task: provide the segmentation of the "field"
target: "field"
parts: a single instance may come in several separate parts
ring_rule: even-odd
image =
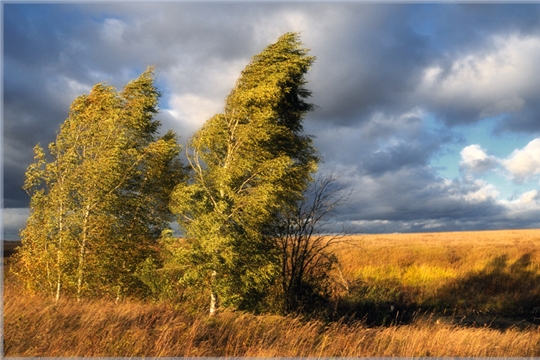
[[[367,236],[351,238],[350,244],[341,244],[339,250],[343,277],[349,287],[348,297],[369,307],[394,305],[396,311],[406,312],[428,310],[441,315],[461,316],[463,320],[472,322],[489,321],[492,327],[496,325],[504,327],[505,323],[528,325],[533,323],[540,324],[540,230],[517,230],[513,231],[499,231]]]
[[[507,357],[540,356],[540,230],[499,231],[425,234],[351,236],[335,248],[342,264],[334,275],[335,283],[331,305],[333,319],[320,320],[266,315],[257,316],[239,312],[225,311],[212,318],[186,307],[135,301],[115,302],[104,300],[86,300],[79,303],[65,299],[56,304],[51,300],[24,294],[10,276],[6,278],[4,292],[4,350],[6,356],[244,356],[254,357],[275,356],[368,356]]]

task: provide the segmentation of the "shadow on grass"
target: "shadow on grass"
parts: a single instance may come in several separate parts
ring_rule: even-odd
[[[456,279],[436,291],[434,295],[421,300],[417,289],[412,288],[408,289],[398,284],[371,285],[359,284],[352,289],[351,293],[337,304],[333,317],[355,320],[362,319],[369,325],[384,325],[410,323],[420,314],[451,317],[453,322],[458,322],[464,325],[480,325],[485,324],[495,328],[507,328],[520,324],[524,326],[540,324],[540,272],[531,262],[532,255],[528,253],[521,256],[518,260],[510,262],[507,255],[496,257],[482,270],[472,272],[461,278]]]
[[[531,263],[531,253],[522,255],[519,259],[512,263],[508,260],[508,256],[504,255],[495,258],[481,271],[471,273],[463,278],[458,279],[439,290],[435,297],[426,301],[426,305],[439,311],[443,309],[453,308],[464,314],[469,314],[473,313],[516,318],[529,318],[536,321],[540,320],[540,275]]]
[[[374,284],[368,284],[359,282],[351,286],[349,295],[341,299],[334,306],[333,319],[346,322],[361,320],[368,326],[381,326],[406,323],[412,322],[418,313],[419,309],[414,299],[416,293],[415,289],[405,289],[396,283]]]

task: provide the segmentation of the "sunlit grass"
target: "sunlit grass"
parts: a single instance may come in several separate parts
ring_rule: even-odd
[[[379,301],[393,302],[400,297],[420,305],[433,305],[435,298],[443,292],[449,293],[451,289],[461,289],[469,293],[446,294],[456,298],[447,305],[481,304],[493,310],[501,310],[503,301],[490,301],[502,296],[514,300],[523,295],[523,291],[528,291],[528,296],[536,296],[530,282],[540,280],[540,230],[513,230],[509,231],[496,231],[455,233],[351,236],[336,249],[340,257],[342,277],[351,284],[359,283],[368,288],[387,288],[388,298],[378,298]],[[482,288],[482,281],[502,289],[498,294],[483,293],[472,288],[468,289],[462,288],[468,283],[475,287],[475,281],[479,282],[477,287]],[[401,292],[400,296],[396,296],[396,291]],[[441,299],[441,304],[449,299]],[[382,289],[379,294],[386,293]]]
[[[405,286],[424,288],[437,288],[448,282],[448,280],[457,278],[457,272],[453,269],[427,265],[414,265],[407,268],[402,276],[401,281]]]

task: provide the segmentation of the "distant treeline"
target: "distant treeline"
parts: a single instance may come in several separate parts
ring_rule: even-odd
[[[19,247],[21,245],[21,241],[17,240],[4,240],[4,246],[3,257],[8,257],[15,253],[17,251],[17,247]]]

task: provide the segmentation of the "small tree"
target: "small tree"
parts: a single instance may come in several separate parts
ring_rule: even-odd
[[[343,228],[336,229],[337,222],[335,216],[338,208],[347,204],[350,194],[345,187],[339,184],[336,177],[331,174],[319,174],[304,194],[303,198],[292,205],[283,208],[277,217],[275,222],[268,232],[268,236],[274,240],[280,254],[281,266],[279,281],[281,289],[281,308],[283,312],[287,313],[305,310],[313,310],[317,305],[317,300],[324,301],[328,293],[331,279],[330,275],[338,260],[332,250],[333,245],[344,240],[347,231]]]
[[[38,144],[35,148],[35,162],[28,167],[24,188],[31,197],[31,212],[26,226],[21,232],[22,248],[19,255],[21,262],[19,274],[29,290],[47,292],[58,299],[63,292],[76,295],[109,294],[119,296],[136,293],[141,290],[141,283],[133,274],[138,264],[151,254],[153,243],[172,219],[168,207],[170,193],[173,187],[183,176],[181,165],[177,159],[180,150],[174,133],[170,132],[160,138],[156,135],[160,123],[153,118],[157,111],[159,93],[154,86],[153,68],[149,68],[138,78],[132,81],[119,93],[111,86],[97,83],[88,95],[79,96],[71,106],[68,119],[62,124],[55,142],[48,146],[53,161],[48,162],[44,151]]]
[[[177,261],[185,265],[184,281],[204,286],[211,295],[210,314],[215,311],[219,295],[223,304],[252,309],[278,273],[278,255],[273,243],[263,235],[262,230],[285,205],[294,203],[300,198],[310,181],[318,160],[311,137],[302,134],[302,119],[314,106],[304,101],[312,94],[304,86],[306,82],[304,77],[314,60],[302,46],[296,33],[287,33],[252,59],[226,100],[224,113],[214,116],[193,136],[188,145],[188,159],[193,173],[189,184],[181,183],[175,188],[171,206],[186,237],[182,254]]]

